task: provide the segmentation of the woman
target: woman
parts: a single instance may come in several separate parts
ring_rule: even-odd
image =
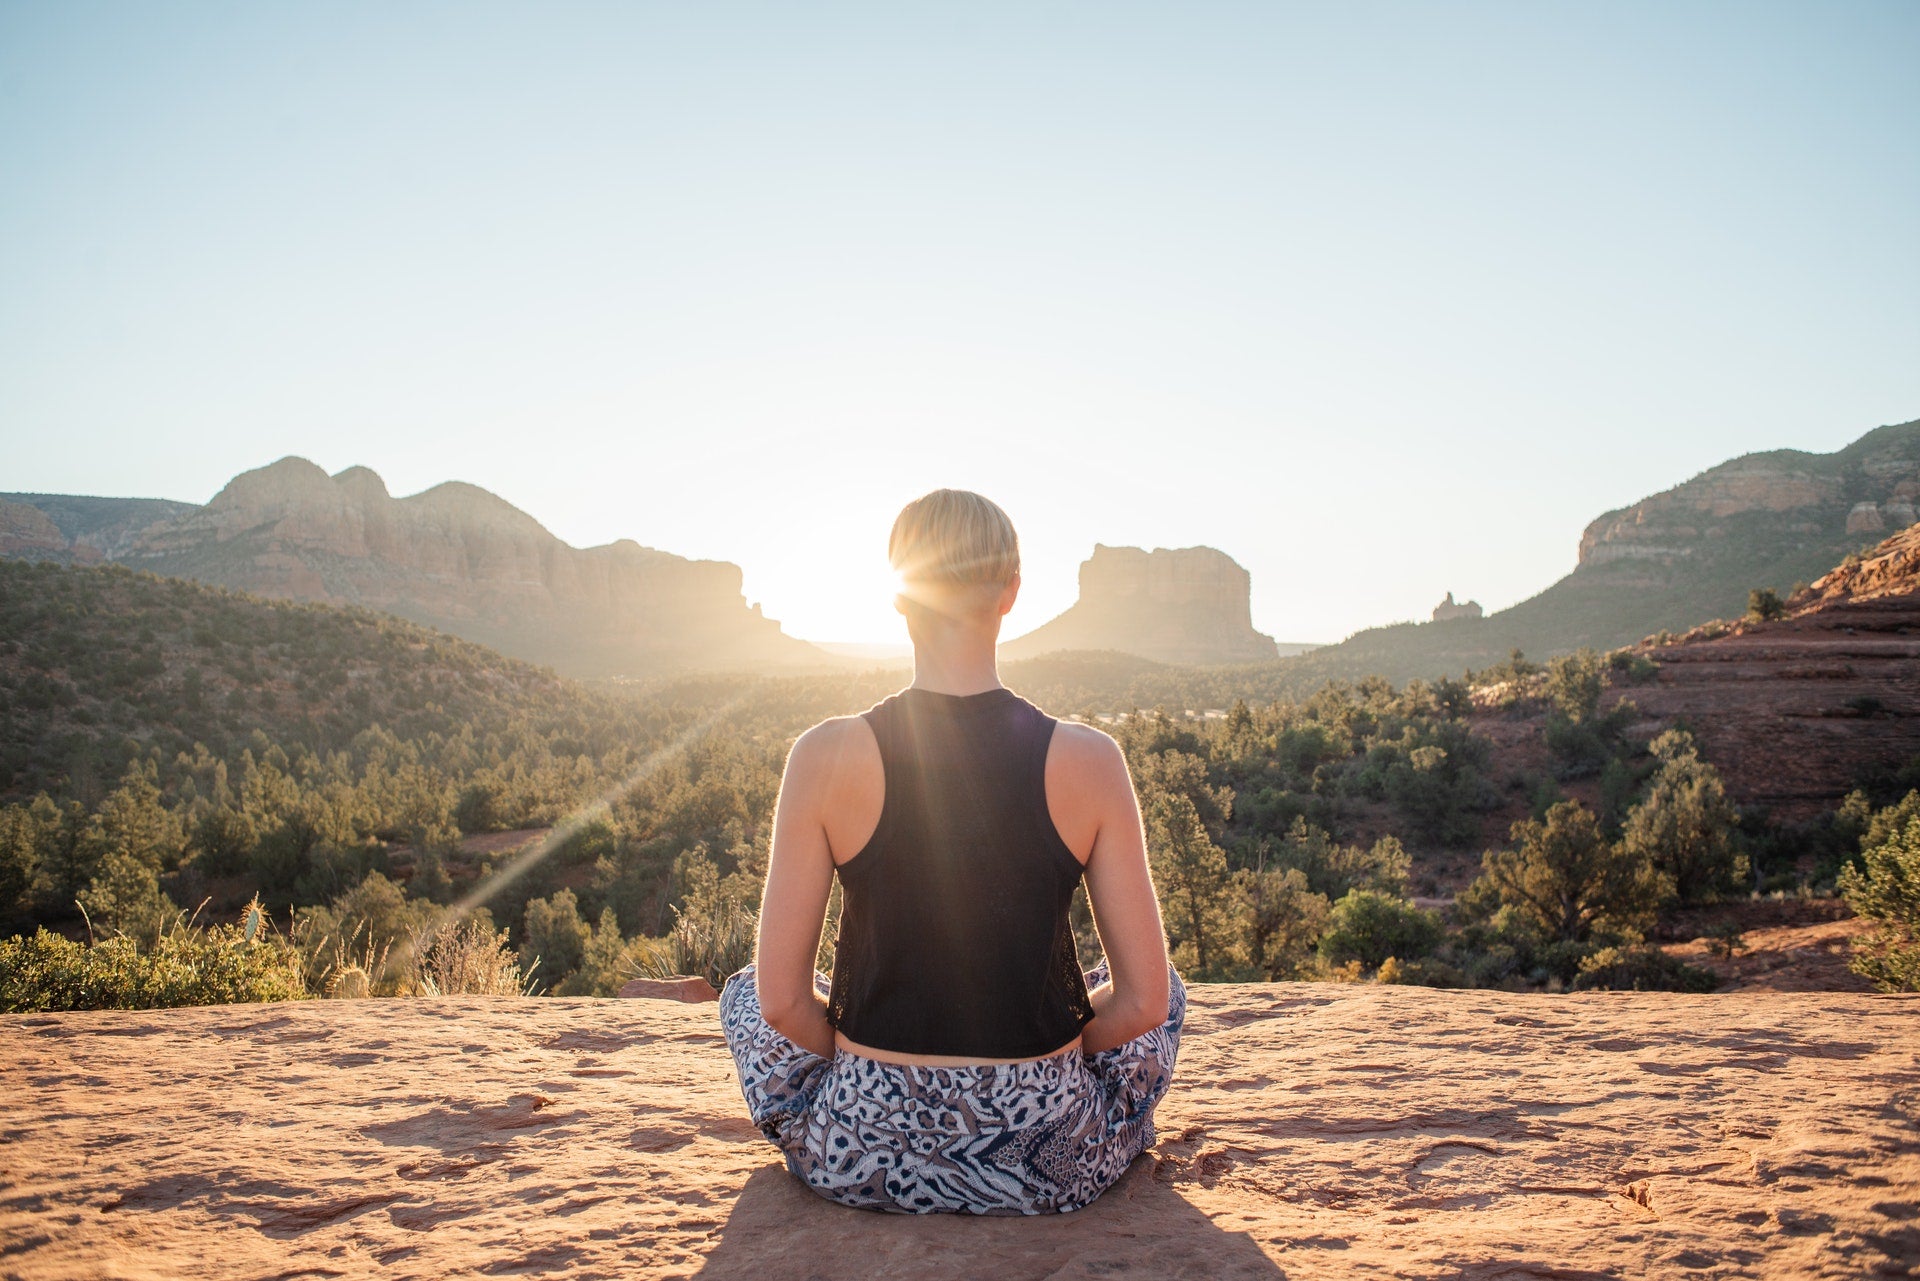
[[[1186,999],[1169,964],[1135,796],[1119,746],[1092,727],[1053,720],[999,684],[995,651],[1000,624],[1019,591],[1018,540],[1004,511],[976,493],[940,489],[910,504],[897,519],[888,546],[916,659],[912,685],[861,715],[831,719],[804,733],[792,748],[779,794],[755,962],[728,980],[721,998],[722,1019],[754,1123],[785,1153],[789,1170],[821,1195],[852,1206],[904,1212],[1037,1213],[1078,1209],[1098,1196],[1154,1138],[1151,1113],[1170,1083]],[[1068,911],[1082,876],[1110,968],[1080,973]],[[834,876],[844,888],[832,982],[812,970]]]

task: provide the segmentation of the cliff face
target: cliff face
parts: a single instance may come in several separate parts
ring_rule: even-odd
[[[1201,664],[1261,661],[1277,657],[1274,639],[1252,629],[1250,614],[1250,575],[1227,555],[1209,547],[1147,550],[1096,545],[1093,556],[1080,566],[1077,604],[1040,628],[1000,645],[1001,656],[1009,660],[1068,650],[1115,650],[1164,662]]]
[[[1846,537],[1894,532],[1915,522],[1914,498],[1920,495],[1920,422],[1879,429],[1831,456],[1783,450],[1734,459],[1674,488],[1594,520],[1584,532],[1579,551],[1578,567],[1591,570],[1623,561],[1652,562],[1666,567],[1688,559],[1717,560],[1716,544],[1743,531],[1758,532],[1785,551],[1845,544]]]
[[[9,1093],[0,1230],[8,1274],[25,1278],[344,1275],[419,1278],[539,1273],[584,1278],[1125,1278],[1671,1278],[1908,1276],[1919,1248],[1914,1000],[1829,993],[1601,993],[1555,997],[1386,985],[1193,985],[1174,1085],[1156,1114],[1159,1142],[1098,1200],[1076,1213],[1027,1219],[884,1215],[845,1209],[804,1189],[749,1121],[712,1004],[549,998],[364,1000],[0,1017]]]
[[[378,474],[359,466],[332,477],[305,459],[291,458],[236,477],[212,501],[149,527],[110,557],[132,566],[274,597],[369,607],[411,619],[577,676],[648,675],[685,669],[824,663],[814,648],[787,636],[741,597],[741,569],[725,562],[693,561],[626,541],[580,550],[561,541],[531,517],[486,490],[454,481],[400,500],[391,497]]]
[[[1920,421],[1876,429],[1831,455],[1784,450],[1735,458],[1680,485],[1593,520],[1583,532],[1574,571],[1529,600],[1478,619],[1436,615],[1433,623],[1369,629],[1310,656],[1318,674],[1346,680],[1376,673],[1397,681],[1452,675],[1497,663],[1516,647],[1538,659],[1587,646],[1602,650],[1628,645],[1662,631],[1676,632],[1743,613],[1750,589],[1771,586],[1783,595],[1827,571],[1851,552],[1914,523],[1920,492]]]

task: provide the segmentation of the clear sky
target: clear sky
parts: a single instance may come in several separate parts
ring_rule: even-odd
[[[0,3],[0,489],[208,499],[230,475],[288,454],[378,470],[398,495],[457,477],[495,490],[577,545],[621,538],[744,566],[748,596],[811,640],[892,639],[883,539],[900,503],[939,484],[979,488],[1007,506],[1023,533],[1027,589],[1008,634],[1036,626],[1073,600],[1076,568],[1095,543],[1222,547],[1253,573],[1255,624],[1284,640],[1320,640],[1425,612],[1448,589],[1497,609],[1566,573],[1585,522],[1735,454],[1785,446],[1824,451],[1920,412],[1920,3],[1603,3],[723,4]]]

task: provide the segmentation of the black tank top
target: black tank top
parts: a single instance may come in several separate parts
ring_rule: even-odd
[[[1047,807],[1044,766],[1056,721],[1005,688],[959,697],[909,687],[863,714],[879,745],[885,789],[880,820],[867,846],[836,869],[844,891],[827,1020],[857,1044],[902,1053],[1011,1059],[1049,1054],[1075,1038],[1093,1015],[1069,919],[1070,900],[1084,870],[1057,832]]]

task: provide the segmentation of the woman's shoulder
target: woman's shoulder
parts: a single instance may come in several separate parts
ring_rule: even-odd
[[[815,770],[830,774],[839,773],[849,765],[858,766],[878,759],[878,746],[871,728],[863,716],[858,714],[829,718],[814,725],[797,738],[789,754],[788,767]]]
[[[1117,741],[1097,727],[1077,721],[1062,719],[1056,723],[1048,755],[1049,769],[1060,768],[1070,777],[1092,778],[1111,774],[1116,768],[1124,774],[1126,767],[1124,753]]]

